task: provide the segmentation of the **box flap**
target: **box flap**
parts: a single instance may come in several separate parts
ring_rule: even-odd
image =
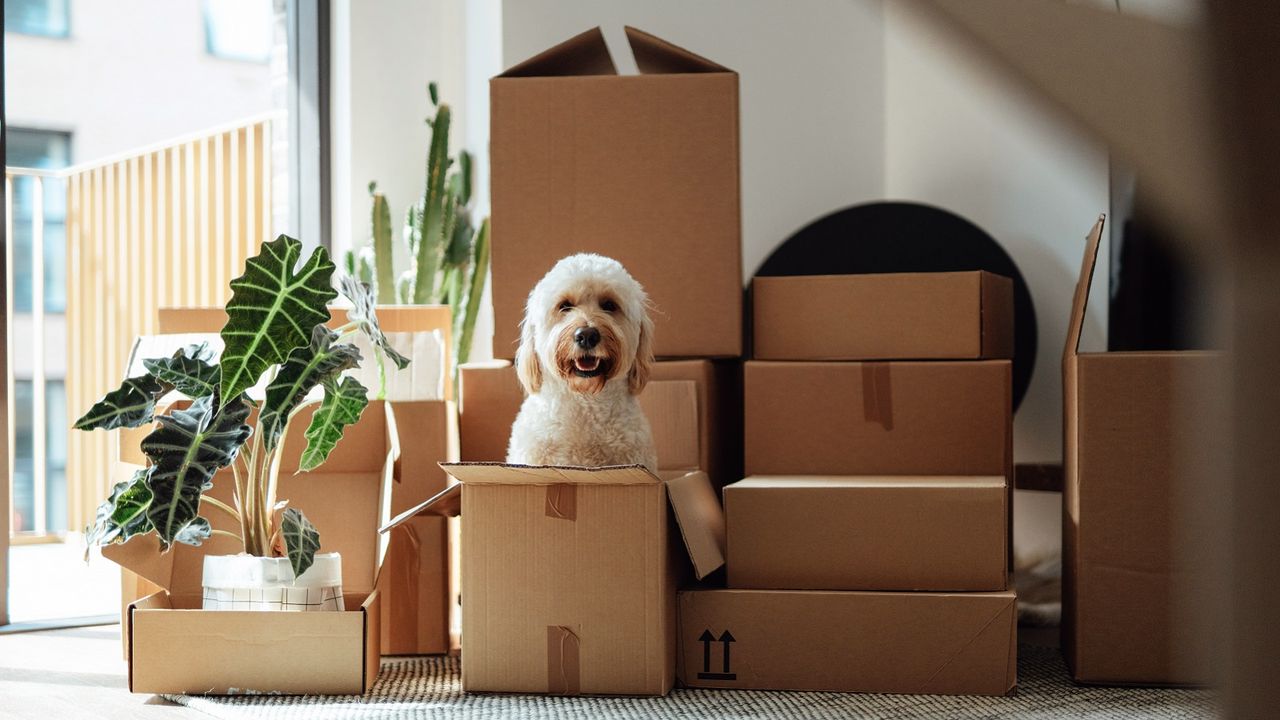
[[[637,66],[641,74],[671,74],[733,72],[727,68],[639,29],[627,25],[624,29]]]
[[[627,485],[638,484],[655,484],[661,481],[641,465],[589,467],[553,466],[536,466],[489,462],[465,462],[461,463],[440,463],[440,467],[462,483],[477,484],[524,485],[603,484]]]
[[[461,513],[461,491],[462,485],[458,483],[450,486],[429,499],[412,508],[408,509],[380,527],[379,533],[384,534],[418,516],[458,517]]]
[[[1106,218],[1105,214],[1101,214],[1087,237],[1085,252],[1080,273],[1074,293],[1066,343],[1063,356],[1064,360],[1077,354],[1086,310],[1087,302],[1102,234]]]
[[[163,588],[170,588],[174,557],[173,553],[159,553],[158,541],[153,534],[134,536],[124,544],[111,544],[103,546],[101,550],[103,556],[122,567]]]
[[[666,481],[667,492],[685,547],[692,562],[697,579],[701,580],[725,564],[725,520],[718,498],[707,474],[701,470],[677,476]]]
[[[607,48],[600,27],[595,27],[519,63],[499,75],[499,77],[527,77],[616,75],[617,71]]]

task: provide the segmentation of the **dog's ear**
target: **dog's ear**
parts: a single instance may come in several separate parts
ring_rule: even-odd
[[[628,384],[629,392],[633,395],[638,395],[648,383],[654,361],[654,356],[652,348],[652,340],[654,332],[653,323],[647,311],[642,318],[636,355],[628,375]]]
[[[540,390],[542,382],[542,369],[537,355],[532,324],[526,320],[522,325],[521,342],[516,352],[515,363],[518,377],[520,382],[527,394],[532,395],[537,394]]]

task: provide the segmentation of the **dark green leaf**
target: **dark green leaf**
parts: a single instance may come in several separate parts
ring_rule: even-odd
[[[357,367],[361,359],[359,349],[348,343],[334,344],[339,336],[322,325],[314,327],[311,345],[294,350],[280,369],[272,383],[267,387],[260,425],[264,446],[267,452],[272,451],[283,434],[288,417],[314,387],[347,369]]]
[[[217,389],[220,373],[219,366],[208,363],[211,356],[206,344],[191,345],[178,351],[170,358],[143,359],[143,365],[152,375],[193,399],[212,394]]]
[[[150,468],[138,469],[132,477],[116,484],[107,500],[102,503],[97,510],[94,523],[86,529],[86,544],[91,545],[103,545],[115,542],[125,542],[134,535],[148,532],[153,529],[146,512],[152,500],[152,494],[147,484]]]
[[[436,82],[433,81],[428,84],[429,95],[432,105],[434,106],[438,104],[438,88]]]
[[[164,549],[177,540],[184,529],[197,518],[202,492],[210,487],[215,471],[233,462],[240,448],[251,434],[251,427],[245,423],[251,406],[238,399],[220,408],[217,393],[197,399],[189,408],[157,417],[161,426],[142,440],[141,448],[154,465],[148,484],[154,496],[147,512]]]
[[[348,320],[358,323],[360,329],[369,339],[372,345],[395,363],[398,369],[404,369],[411,362],[392,348],[386,336],[380,329],[375,309],[375,300],[372,289],[366,284],[360,282],[349,276],[344,275],[340,279],[341,293],[352,302],[352,307],[348,311]]]
[[[276,240],[263,243],[261,253],[247,261],[245,273],[230,283],[233,294],[227,306],[228,321],[221,332],[225,347],[221,357],[221,397],[233,399],[257,383],[261,374],[273,365],[283,362],[294,349],[309,344],[313,327],[328,321],[327,303],[337,297],[331,283],[335,267],[324,248],[319,246],[299,269],[297,264],[302,252],[301,242],[281,234]]]
[[[83,416],[75,422],[74,428],[82,430],[104,429],[109,430],[122,427],[135,428],[151,422],[156,403],[170,388],[149,374],[126,379],[119,388],[108,393]]]
[[[196,517],[178,532],[174,539],[177,542],[195,546],[199,546],[212,535],[212,529],[208,520],[202,517]]]
[[[368,402],[367,389],[353,378],[348,376],[338,382],[332,379],[325,382],[325,398],[316,410],[305,433],[307,444],[300,461],[300,470],[309,471],[323,464],[343,435],[346,426],[357,422]]]
[[[283,511],[281,522],[281,534],[284,541],[286,553],[296,580],[310,568],[314,561],[314,557],[320,546],[320,539],[318,531],[299,509],[288,508]]]

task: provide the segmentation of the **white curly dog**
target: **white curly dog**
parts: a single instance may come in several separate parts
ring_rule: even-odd
[[[657,462],[650,426],[636,399],[648,381],[653,361],[652,345],[653,325],[648,313],[648,298],[642,286],[616,260],[593,254],[578,254],[561,259],[530,292],[515,362],[526,396],[511,431],[507,462],[530,465],[600,466],[640,464],[656,472]]]

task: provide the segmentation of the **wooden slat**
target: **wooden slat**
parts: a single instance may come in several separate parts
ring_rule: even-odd
[[[270,120],[264,120],[69,174],[67,183],[68,333],[68,413],[77,417],[103,394],[118,385],[125,371],[128,353],[136,335],[156,332],[158,307],[223,305],[229,295],[228,282],[270,233],[271,171],[267,148]],[[85,527],[108,490],[109,467],[114,453],[109,433],[71,432],[68,447],[68,482],[69,528]]]

